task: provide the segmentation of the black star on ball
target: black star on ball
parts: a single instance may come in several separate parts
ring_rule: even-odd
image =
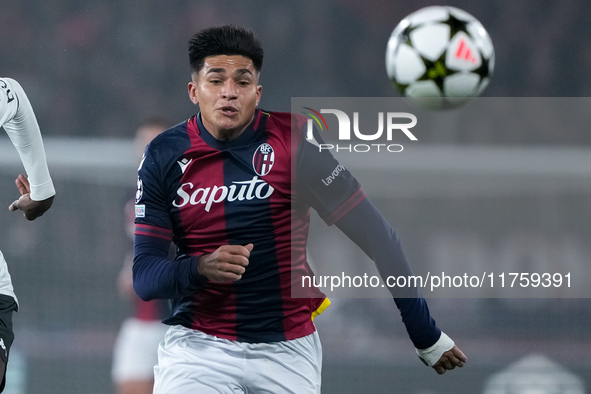
[[[448,19],[442,22],[450,26],[450,39],[456,35],[459,31],[463,32],[468,33],[467,28],[468,23],[469,25],[469,21],[467,21],[460,19],[456,18],[455,16],[450,13],[448,13]]]
[[[420,81],[432,80],[438,87],[441,92],[444,92],[444,80],[445,78],[458,72],[459,71],[451,70],[445,66],[445,59],[446,53],[444,52],[436,61],[432,61],[421,56],[421,60],[422,60],[426,70],[417,80]]]
[[[481,56],[481,64],[478,68],[473,71],[472,72],[476,74],[480,77],[479,83],[481,83],[484,78],[489,77],[491,72],[489,67],[490,59],[483,56]]]

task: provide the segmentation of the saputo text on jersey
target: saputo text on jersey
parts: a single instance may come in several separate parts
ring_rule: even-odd
[[[173,201],[172,205],[179,208],[188,204],[193,205],[204,204],[206,213],[210,211],[212,205],[226,200],[229,202],[258,199],[266,199],[270,197],[274,191],[273,187],[263,180],[258,178],[258,176],[254,176],[251,180],[245,181],[233,181],[231,186],[219,186],[215,185],[210,187],[201,188],[196,188],[192,182],[183,183],[177,190],[177,194],[181,201]]]

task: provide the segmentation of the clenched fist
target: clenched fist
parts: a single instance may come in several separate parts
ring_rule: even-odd
[[[249,263],[250,252],[253,250],[253,244],[249,244],[245,246],[237,245],[222,245],[216,251],[211,254],[202,256],[199,260],[198,269],[199,273],[213,282],[219,283],[231,281],[236,281],[241,279]]]

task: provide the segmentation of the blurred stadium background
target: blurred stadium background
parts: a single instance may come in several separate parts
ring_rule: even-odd
[[[14,320],[16,336],[7,393],[113,393],[110,372],[112,346],[121,322],[130,308],[117,294],[116,279],[125,255],[131,245],[125,231],[124,205],[135,187],[135,161],[131,139],[138,124],[151,115],[164,115],[178,122],[196,112],[186,95],[188,72],[186,42],[198,28],[229,22],[253,27],[267,52],[261,82],[264,87],[261,108],[289,111],[291,97],[387,97],[397,95],[384,71],[384,53],[389,34],[401,18],[420,7],[443,3],[428,1],[340,0],[284,2],[266,1],[75,1],[54,1],[3,2],[0,8],[0,75],[19,79],[30,97],[45,137],[49,163],[58,193],[53,209],[37,222],[29,223],[6,209],[0,209],[0,247],[8,262],[21,307]],[[348,165],[369,188],[368,192],[401,235],[411,260],[437,259],[444,268],[446,260],[467,259],[491,265],[504,259],[531,261],[546,257],[568,266],[590,264],[591,168],[573,166],[568,158],[591,156],[591,135],[586,127],[547,129],[533,125],[526,134],[507,127],[489,127],[475,133],[455,133],[453,127],[434,128],[420,139],[431,165],[379,172],[380,184],[372,184],[377,169],[368,164]],[[531,393],[582,393],[591,388],[591,301],[587,299],[432,299],[430,305],[436,319],[467,353],[470,361],[465,368],[440,377],[419,363],[390,299],[335,299],[331,308],[317,321],[324,346],[323,393],[526,393],[504,387],[509,378],[494,376],[516,362],[517,375],[531,381],[520,384]],[[444,3],[465,9],[484,23],[496,48],[496,71],[486,95],[496,97],[582,97],[591,96],[591,6],[587,0],[497,0],[478,3],[466,0]],[[518,181],[493,193],[490,186],[512,174],[489,174],[485,166],[471,175],[436,163],[444,152],[496,152],[506,160],[534,148],[546,152],[553,176],[541,179],[521,171]],[[15,152],[5,135],[0,135],[0,191],[6,208],[16,193],[13,180],[21,169]],[[333,231],[319,231],[334,245],[334,257],[351,260],[359,252],[347,248]]]

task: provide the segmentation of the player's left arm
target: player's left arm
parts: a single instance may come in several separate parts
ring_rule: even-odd
[[[298,189],[302,199],[317,211],[327,224],[335,224],[374,261],[383,279],[389,276],[412,275],[412,271],[399,239],[390,225],[365,195],[360,185],[350,172],[335,159],[328,151],[319,149],[322,139],[317,130],[314,128],[314,140],[307,140],[299,123],[292,130],[301,130],[301,137],[298,146],[296,161],[296,170]],[[403,322],[420,358],[439,373],[462,365],[467,360],[450,338],[439,330],[431,316],[426,302],[416,288],[410,288],[402,295],[393,293],[395,302],[401,314]],[[331,182],[324,182],[327,177]]]
[[[364,251],[375,263],[378,270],[384,281],[389,276],[409,276],[413,273],[399,238],[390,225],[368,198],[366,197],[336,222],[337,227],[342,231]],[[408,334],[416,349],[417,354],[424,363],[434,368],[437,373],[441,374],[456,367],[462,367],[467,360],[465,356],[450,338],[437,327],[435,320],[431,316],[427,304],[417,288],[410,288],[402,296],[391,289],[396,304],[400,312]]]
[[[12,79],[6,78],[0,80],[0,99],[6,112],[10,112],[10,116],[3,120],[3,126],[16,149],[28,175],[28,179],[22,175],[18,176],[15,182],[21,196],[9,206],[10,211],[22,210],[27,220],[33,220],[42,215],[51,207],[55,193],[53,183],[47,165],[45,152],[41,134],[34,112],[26,94],[18,82]]]

